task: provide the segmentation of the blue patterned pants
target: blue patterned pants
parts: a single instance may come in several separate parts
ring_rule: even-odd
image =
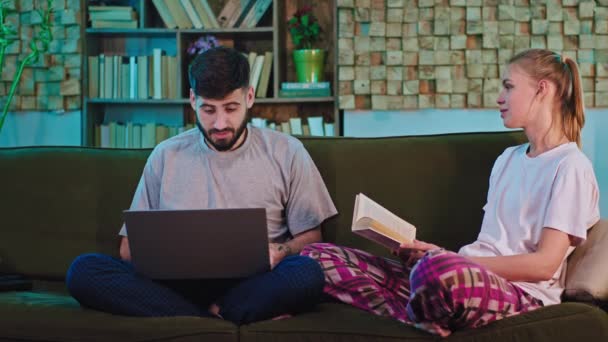
[[[136,273],[131,263],[102,254],[84,254],[75,259],[67,272],[66,283],[69,292],[82,306],[118,315],[155,317],[164,316],[210,316],[206,310],[211,303],[219,304],[221,317],[237,324],[243,324],[275,317],[284,314],[292,314],[309,309],[321,300],[324,283],[324,274],[317,262],[307,257],[294,255],[285,258],[270,272],[256,275],[246,279],[208,280],[180,280],[162,281],[152,280]]]

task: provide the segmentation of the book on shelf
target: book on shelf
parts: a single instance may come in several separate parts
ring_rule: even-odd
[[[267,128],[268,126],[267,119],[263,118],[251,118],[251,122],[252,126],[260,128]]]
[[[138,87],[137,85],[138,94],[137,98],[142,99],[147,99],[149,96],[149,85],[148,68],[149,70],[148,61],[148,56],[137,56],[137,81]]]
[[[296,135],[303,135],[302,125],[302,121],[301,118],[297,117],[293,118],[291,118],[289,119],[289,123],[291,131],[291,134]]]
[[[114,21],[108,20],[93,20],[95,21],[91,21],[91,27],[94,28],[101,28],[122,29],[134,29],[138,27],[138,23],[137,20]]]
[[[162,141],[174,136],[194,127],[193,123],[182,126],[169,126],[150,122],[142,124],[138,123],[130,122],[125,123],[112,121],[112,122],[96,125],[95,131],[98,136],[95,137],[96,147],[111,148],[151,148]]]
[[[331,96],[330,89],[279,89],[279,96],[288,98],[303,97],[326,97]]]
[[[88,8],[89,12],[110,11],[118,12],[121,11],[128,12],[133,10],[133,8],[129,6],[105,6],[90,5]]]
[[[355,199],[352,226],[351,228],[352,232],[393,250],[397,249],[403,242],[411,242],[415,239],[416,233],[416,227],[394,214],[382,206],[360,192]]]
[[[99,65],[99,58],[96,56],[88,56],[88,71],[89,75],[88,82],[88,98],[95,98],[99,97],[99,72],[100,74]]]
[[[250,74],[250,84],[254,89],[254,93],[255,95],[255,91],[258,89],[258,85],[260,78],[262,69],[264,62],[264,55],[257,55],[253,64],[253,67]]]
[[[326,81],[321,82],[282,82],[281,85],[281,89],[285,90],[289,90],[312,89],[330,89],[330,82]]]
[[[133,128],[133,135],[131,143],[132,143],[131,147],[134,148],[141,148],[142,146],[142,142],[141,138],[142,132],[142,126],[134,123]]]
[[[250,51],[247,55],[248,62],[250,69],[250,73],[253,71],[254,63],[257,56],[257,52],[253,51]]]
[[[308,124],[310,131],[310,135],[313,136],[324,136],[324,130],[323,121],[324,121],[322,116],[309,116],[307,119]]]
[[[256,27],[258,23],[266,12],[270,7],[272,3],[272,0],[257,0],[253,6],[250,9],[238,27],[245,28],[252,28]]]
[[[288,134],[291,134],[291,129],[290,122],[283,122],[280,124],[281,132]]]
[[[119,97],[122,98],[129,98],[130,86],[130,66],[128,63],[124,63],[124,58],[121,62],[120,67],[120,78],[119,76],[120,82]]]
[[[152,58],[152,70],[153,98],[156,99],[162,99],[162,88],[163,80],[162,75],[163,77],[162,68],[162,50],[158,48],[154,48]]]
[[[304,136],[308,136],[312,135],[310,133],[310,128],[308,124],[302,124],[302,131]]]
[[[105,91],[105,55],[103,54],[99,54],[101,55],[97,56],[99,72],[98,70],[98,97],[101,98],[106,98]],[[91,94],[90,97],[94,97]]]
[[[264,118],[251,118],[251,125],[255,127],[265,128],[282,132],[287,134],[307,136],[335,136],[334,123],[323,122],[323,116],[311,116],[305,120],[299,117],[292,117],[287,121],[279,123],[272,122]]]
[[[152,0],[153,3],[158,13],[166,28],[173,29],[178,27],[177,23],[170,11],[164,0]]]
[[[144,148],[151,148],[155,146],[156,142],[156,125],[154,122],[150,122],[148,123],[147,123],[142,126],[141,143],[141,147]]]
[[[207,0],[191,0],[195,9],[201,18],[206,29],[207,28],[220,28],[220,25],[212,9]]]
[[[114,54],[110,60],[112,73],[110,75],[110,83],[112,87],[111,92],[111,98],[119,98],[121,93],[120,94],[121,77],[120,79],[121,71],[121,63],[122,57]]]
[[[92,21],[126,21],[137,20],[137,13],[130,7],[126,7],[120,10],[109,10],[95,11],[91,11],[89,6],[89,19]]]
[[[127,96],[131,99],[135,99],[138,98],[138,77],[137,73],[138,71],[136,62],[137,58],[136,56],[129,56],[129,63],[128,67],[129,71],[129,96]]]
[[[169,130],[167,126],[163,125],[156,125],[156,140],[155,138],[156,144],[155,142],[156,145],[165,140],[169,138]]]
[[[209,26],[207,26],[203,25],[202,17],[197,12],[194,8],[193,3],[189,0],[179,0],[179,1],[183,7],[186,14],[192,23],[193,27],[199,29],[204,28],[202,27],[209,28]]]
[[[332,123],[324,123],[324,136],[335,136],[334,124]]]
[[[133,29],[138,27],[137,14],[132,7],[128,6],[88,6],[89,18],[92,28],[101,28],[124,29]]]
[[[272,65],[273,55],[272,50],[264,53],[264,62],[262,67],[260,79],[258,89],[257,87],[256,97],[261,98],[267,98],[270,76],[272,69]]]
[[[256,0],[228,0],[220,12],[218,16],[218,22],[221,27],[226,28],[240,27],[240,25],[253,6],[256,2]]]
[[[152,56],[108,56],[103,54],[88,57],[89,65],[89,98],[124,99],[172,99],[179,98],[178,85],[180,78],[176,56],[166,56],[161,49],[153,49]]]
[[[193,27],[193,24],[181,3],[179,0],[165,0],[164,2],[172,16],[175,20],[179,29],[188,29]]]

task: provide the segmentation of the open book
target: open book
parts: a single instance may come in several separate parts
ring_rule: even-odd
[[[416,235],[416,228],[412,225],[389,211],[363,194],[359,193],[356,197],[353,216],[352,231],[357,234],[392,249],[397,249],[401,243],[414,240]]]

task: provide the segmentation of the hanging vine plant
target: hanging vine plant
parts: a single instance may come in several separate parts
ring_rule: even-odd
[[[0,133],[1,133],[10,104],[18,85],[24,68],[29,65],[37,63],[40,56],[49,50],[49,45],[52,40],[51,23],[51,15],[53,12],[53,0],[46,0],[47,4],[46,9],[39,9],[35,11],[41,16],[40,30],[32,39],[29,43],[30,52],[18,65],[16,74],[13,80],[7,97],[4,102],[2,114],[0,116]],[[10,4],[9,0],[2,0],[0,3],[0,75],[2,74],[5,54],[7,47],[17,40],[17,30],[6,22],[7,16],[16,12]]]

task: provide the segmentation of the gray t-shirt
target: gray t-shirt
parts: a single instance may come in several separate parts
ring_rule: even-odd
[[[152,152],[147,161],[131,205],[131,210],[164,209],[266,208],[269,240],[273,242],[283,242],[298,234],[320,225],[326,219],[338,213],[314,163],[300,141],[288,135],[270,130],[257,128],[249,125],[245,142],[235,151],[217,152],[209,148],[199,130],[195,128],[160,143]],[[127,232],[124,225],[118,234],[126,236]]]

